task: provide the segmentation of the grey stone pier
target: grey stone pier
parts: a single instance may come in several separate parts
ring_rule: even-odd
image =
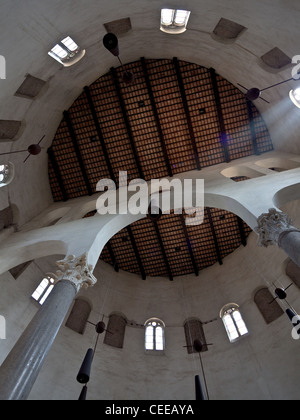
[[[82,287],[93,286],[97,281],[91,272],[92,267],[87,265],[87,256],[86,254],[78,258],[71,256],[64,260],[57,262],[59,269],[56,274],[51,275],[56,281],[54,288],[45,302],[28,326],[0,368],[0,400],[26,400],[29,395],[47,355],[54,341],[76,295]]]
[[[259,245],[263,246],[276,245],[283,249],[290,258],[300,267],[300,230],[293,226],[291,219],[286,214],[275,209],[270,209],[268,213],[262,214],[258,219],[258,225],[255,232],[259,234]]]

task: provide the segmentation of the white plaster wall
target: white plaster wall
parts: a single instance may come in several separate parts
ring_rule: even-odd
[[[224,259],[223,266],[216,265],[201,272],[199,277],[189,276],[171,282],[167,279],[151,278],[143,281],[137,276],[122,272],[116,274],[111,267],[103,263],[98,264],[95,271],[98,282],[95,288],[80,292],[94,305],[89,321],[95,323],[115,311],[125,314],[128,320],[141,324],[154,315],[166,323],[166,350],[164,355],[158,356],[146,355],[144,351],[144,332],[142,328],[126,327],[124,349],[116,349],[103,344],[103,336],[100,337],[89,386],[89,399],[122,399],[126,400],[151,399],[194,399],[194,375],[201,373],[198,357],[186,353],[183,323],[189,317],[198,317],[204,322],[217,317],[221,308],[229,302],[238,303],[251,334],[234,344],[230,345],[221,320],[204,326],[208,343],[214,343],[203,357],[208,386],[211,399],[293,399],[298,400],[300,396],[298,384],[300,375],[300,361],[299,342],[292,339],[290,322],[285,314],[268,327],[253,301],[254,292],[268,283],[274,291],[273,284],[287,286],[291,283],[282,272],[282,266],[287,256],[276,247],[260,248],[256,246],[257,236],[251,233],[246,248],[242,247]],[[77,400],[82,387],[76,381],[76,376],[87,348],[93,347],[96,337],[93,326],[88,324],[85,334],[81,336],[65,327],[62,327],[29,398],[36,400]],[[35,304],[31,303],[29,297],[41,276],[40,269],[36,270],[33,266],[25,272],[19,280],[15,281],[6,273],[0,277],[5,293],[1,297],[1,312],[8,318],[8,342],[0,341],[0,354],[2,360],[36,310]],[[283,208],[294,219],[295,226],[300,226],[299,202],[293,202]],[[300,313],[300,290],[293,286],[288,293],[288,300]],[[51,271],[55,258],[39,260],[39,267],[46,271]]]

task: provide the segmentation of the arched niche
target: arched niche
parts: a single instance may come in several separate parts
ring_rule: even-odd
[[[122,349],[123,347],[127,322],[127,318],[123,314],[119,313],[114,313],[110,314],[106,332],[104,340],[104,344],[117,348]]]
[[[283,314],[283,310],[274,298],[269,289],[264,287],[257,290],[254,296],[254,301],[258,308],[266,323],[269,324],[276,320]]]
[[[89,317],[92,310],[92,307],[90,303],[85,299],[81,297],[78,297],[75,301],[71,311],[66,322],[66,326],[79,334],[83,335],[85,331],[86,325]]]

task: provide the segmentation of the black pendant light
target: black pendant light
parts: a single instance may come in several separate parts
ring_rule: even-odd
[[[285,288],[277,288],[275,289],[275,293],[276,297],[269,303],[271,304],[277,299],[281,300],[285,300],[287,297],[286,289],[287,291],[293,284],[292,282],[289,286],[284,289]]]
[[[123,82],[129,85],[133,84],[135,81],[135,77],[133,73],[126,70],[119,56],[119,46],[118,39],[116,35],[112,33],[108,33],[104,36],[103,40],[103,44],[106,49],[112,54],[117,57],[124,71],[122,78]]]
[[[201,376],[197,375],[195,377],[195,387],[196,397],[196,401],[205,401],[206,399],[203,389],[200,377]]]
[[[206,397],[201,383],[201,381],[200,377],[198,374],[195,378],[196,396],[196,400],[209,400],[209,396],[206,378],[201,353],[203,350],[204,346],[211,345],[213,344],[203,344],[200,339],[196,339],[193,344],[194,351],[195,350],[199,355],[200,364],[201,364],[202,373],[204,380],[205,387],[206,393]]]
[[[31,155],[39,155],[42,149],[40,145],[40,144],[45,137],[45,134],[37,144],[32,144],[25,150],[14,151],[5,153],[0,153],[0,156],[5,155],[19,153],[24,152],[28,152],[29,154],[25,160],[24,159],[24,163],[28,160]]]
[[[245,90],[246,90],[246,97],[249,101],[253,101],[259,99],[260,99],[268,103],[271,103],[265,99],[261,97],[261,93],[267,90],[285,83],[296,79],[292,78],[294,77],[290,78],[281,82],[274,84],[266,88],[262,89],[260,89],[256,87],[249,89],[244,86],[240,84],[237,84],[241,87]]]
[[[87,391],[88,389],[86,385],[85,385],[82,390],[78,400],[81,401],[85,401],[87,396]]]
[[[86,384],[89,382],[90,378],[91,369],[94,353],[93,349],[89,348],[87,352],[77,376],[77,381],[82,384]]]
[[[90,379],[92,364],[96,350],[99,338],[99,335],[105,332],[105,331],[111,334],[113,334],[106,329],[106,324],[103,322],[104,314],[102,320],[96,324],[94,324],[97,335],[96,343],[95,344],[94,349],[90,348],[88,350],[83,361],[80,369],[76,378],[79,383],[84,385],[78,400],[86,400],[87,396],[87,389],[88,391],[87,385]]]

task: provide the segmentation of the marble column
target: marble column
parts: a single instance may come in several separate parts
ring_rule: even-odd
[[[96,283],[96,279],[92,273],[92,267],[87,265],[87,254],[80,257],[70,256],[64,260],[56,262],[59,269],[56,273],[50,275],[55,279],[56,283],[52,291],[42,307],[37,313],[20,338],[0,368],[0,400],[26,400],[28,397],[48,353],[56,337],[74,298],[81,288],[92,286]]]
[[[257,219],[258,225],[255,230],[259,237],[259,245],[267,247],[270,245],[276,245],[283,249],[292,260],[300,267],[300,230],[293,226],[292,220],[284,213],[274,209],[270,209],[268,213],[264,213]]]

